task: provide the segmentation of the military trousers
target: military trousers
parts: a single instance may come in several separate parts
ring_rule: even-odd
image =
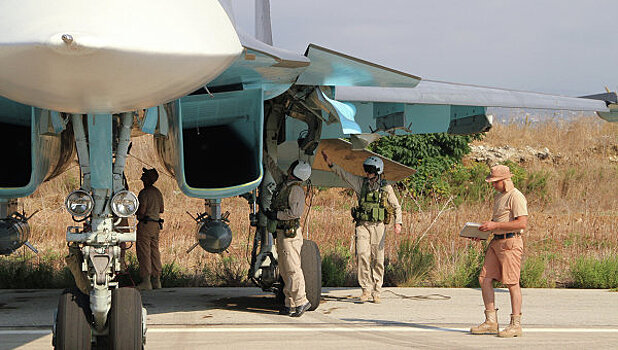
[[[139,222],[137,226],[136,241],[136,248],[140,275],[143,279],[152,276],[156,277],[161,275],[162,266],[161,261],[159,247],[159,237],[160,227],[158,222]]]
[[[384,254],[385,226],[383,222],[376,222],[360,221],[355,228],[355,240],[357,268],[358,282],[364,293],[380,296],[382,289],[384,270]]]
[[[301,251],[303,243],[302,228],[296,229],[296,236],[292,238],[286,238],[282,230],[277,230],[277,236],[276,240],[277,246],[278,262],[279,272],[284,282],[284,287],[283,291],[285,298],[285,306],[292,308],[306,304],[308,301],[306,297],[304,276],[301,266]]]

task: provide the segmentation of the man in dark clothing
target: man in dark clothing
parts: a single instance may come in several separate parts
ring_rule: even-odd
[[[137,287],[141,290],[148,290],[161,288],[160,276],[162,267],[159,249],[159,234],[161,227],[160,213],[164,213],[164,202],[161,192],[153,185],[158,179],[158,173],[155,168],[149,169],[143,168],[143,173],[141,177],[144,187],[140,192],[138,196],[139,206],[137,213],[137,218],[139,222],[137,226],[137,232],[136,247],[140,273],[142,281]]]

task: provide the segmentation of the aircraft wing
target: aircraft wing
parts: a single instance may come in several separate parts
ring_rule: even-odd
[[[615,114],[610,113],[607,100],[600,98],[596,99],[562,96],[538,93],[427,80],[422,80],[415,88],[392,88],[349,86],[335,87],[334,92],[334,100],[353,104],[358,111],[355,117],[357,124],[367,126],[362,132],[385,131],[413,133],[417,134],[447,132],[453,134],[469,134],[488,130],[492,122],[491,117],[486,114],[486,107],[525,108],[536,109],[585,111],[596,112],[603,118],[610,121]],[[375,125],[371,124],[375,119]]]
[[[347,55],[311,43],[304,54],[311,60],[311,65],[297,78],[296,85],[333,86],[352,86],[405,87],[414,87],[422,80],[419,77]]]
[[[598,111],[610,111],[604,101],[586,98],[570,97],[504,89],[461,84],[428,80],[423,80],[414,88],[375,88],[355,86],[345,86],[337,87],[335,93],[335,99],[343,101],[351,101],[355,102],[374,101],[396,103],[442,105],[459,105],[493,107],[544,109],[561,110]]]

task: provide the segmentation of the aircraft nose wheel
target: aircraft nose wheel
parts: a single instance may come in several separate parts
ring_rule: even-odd
[[[70,289],[66,289],[62,294],[59,300],[55,325],[54,330],[53,345],[55,349],[69,350],[72,349],[83,349],[87,350],[91,349],[92,341],[92,334],[90,324],[86,315],[91,315],[88,301],[88,297],[80,292],[75,288]]]
[[[108,341],[111,349],[143,349],[145,341],[145,328],[144,326],[145,318],[142,308],[142,302],[140,292],[133,288],[117,288],[112,293],[112,306],[110,310],[108,321],[109,329],[109,336]]]

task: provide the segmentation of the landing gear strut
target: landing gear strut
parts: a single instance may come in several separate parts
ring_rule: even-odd
[[[282,304],[284,300],[283,289],[284,283],[279,275],[278,257],[273,234],[269,232],[265,215],[261,211],[255,216],[255,200],[251,197],[247,197],[252,209],[251,222],[256,224],[256,227],[251,258],[251,265],[249,271],[249,277],[254,283],[265,291],[275,292],[276,303]],[[315,310],[319,305],[321,294],[321,259],[317,244],[310,240],[305,239],[301,251],[301,267],[304,275],[306,296],[312,306],[309,310]],[[284,107],[275,105],[265,120],[265,153],[274,160],[277,161],[277,145],[286,139],[281,140],[283,121],[285,117]],[[297,114],[297,117],[308,124],[309,131],[305,137],[298,141],[299,147],[308,155],[314,151],[320,136],[321,124],[310,114]],[[261,210],[270,207],[274,190],[276,186],[272,175],[266,167],[263,180],[260,186],[258,202]]]
[[[139,204],[136,195],[126,190],[126,181],[123,175],[134,117],[133,113],[123,113],[119,115],[71,115],[82,179],[79,190],[70,194],[65,203],[74,220],[83,225],[67,227],[66,239],[71,244],[71,253],[67,261],[80,290],[73,289],[64,293],[60,298],[54,330],[54,346],[58,349],[89,349],[94,342],[98,346],[109,345],[114,349],[142,349],[145,338],[145,313],[139,292],[135,289],[119,288],[116,276],[120,273],[121,243],[136,241],[135,227],[122,219],[134,215]]]

